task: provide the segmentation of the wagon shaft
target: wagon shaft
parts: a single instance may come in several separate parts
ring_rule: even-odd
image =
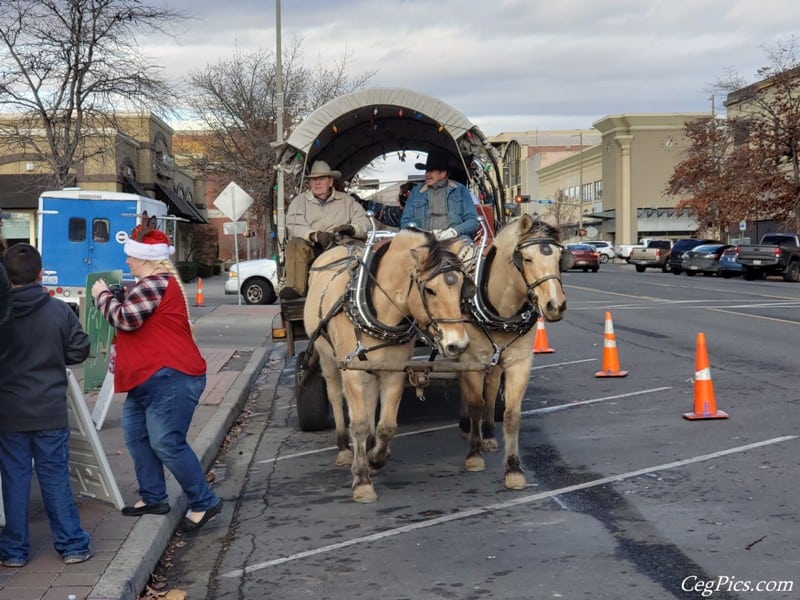
[[[417,361],[411,361],[400,363],[385,361],[353,360],[351,361],[339,361],[338,368],[343,369],[378,372],[404,372],[437,373],[455,373],[469,371],[486,371],[490,366],[477,361],[461,362],[447,360],[427,361],[423,362]]]

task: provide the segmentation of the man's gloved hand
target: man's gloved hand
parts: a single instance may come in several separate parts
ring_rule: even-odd
[[[458,233],[453,227],[450,227],[446,229],[437,229],[432,231],[437,241],[442,241],[451,239],[457,237]]]
[[[348,243],[352,237],[355,233],[355,230],[353,226],[349,224],[343,224],[345,225],[340,225],[334,228],[334,242],[338,244]]]
[[[324,249],[329,247],[333,243],[334,239],[334,234],[330,232],[324,231],[317,231],[311,233],[310,237],[313,242],[320,245]]]

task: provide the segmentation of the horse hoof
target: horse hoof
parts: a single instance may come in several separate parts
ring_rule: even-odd
[[[466,459],[465,463],[465,467],[466,471],[471,472],[478,472],[486,470],[486,465],[484,459],[480,456],[471,456]]]
[[[353,453],[351,449],[340,450],[337,456],[335,463],[338,466],[348,466],[352,465],[353,459]]]
[[[514,472],[505,474],[505,488],[513,490],[523,490],[526,486],[526,482],[524,474],[517,472]]]
[[[358,503],[373,503],[377,501],[377,495],[372,484],[363,484],[354,488],[352,495],[354,501]]]
[[[483,439],[481,443],[481,449],[485,452],[497,452],[499,449],[499,445],[496,438],[490,438],[488,439]]]

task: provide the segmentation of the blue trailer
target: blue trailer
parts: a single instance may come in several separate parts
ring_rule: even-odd
[[[123,284],[134,280],[126,264],[123,246],[133,228],[140,223],[143,214],[157,217],[159,229],[165,230],[167,207],[163,202],[148,197],[125,193],[74,189],[44,192],[40,195],[38,211],[38,246],[43,262],[43,284],[54,296],[71,304],[78,314],[86,297],[87,277],[90,273],[123,270]]]

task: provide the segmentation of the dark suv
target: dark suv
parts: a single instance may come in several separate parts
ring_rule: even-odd
[[[681,274],[683,270],[682,265],[683,261],[682,254],[702,244],[719,243],[719,240],[703,239],[695,239],[679,239],[672,246],[669,257],[666,264],[666,269],[677,275]]]

